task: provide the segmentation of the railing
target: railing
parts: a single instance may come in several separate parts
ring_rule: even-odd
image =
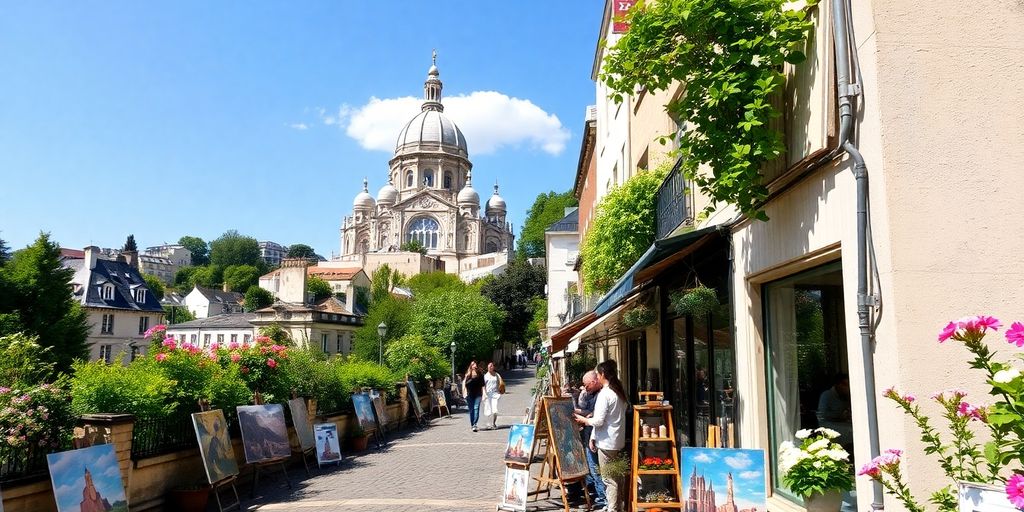
[[[656,238],[661,239],[669,235],[683,224],[693,225],[692,195],[681,169],[682,157],[676,163],[657,191]]]
[[[160,417],[156,418],[137,416],[133,429],[131,456],[132,460],[136,460],[193,448],[198,446],[196,435],[190,414],[182,414],[178,413],[167,417]]]
[[[22,482],[45,479],[48,474],[46,454],[70,449],[70,442],[67,436],[55,432],[52,437],[64,439],[59,446],[40,446],[35,442],[23,447],[17,447],[11,446],[5,442],[0,442],[0,482],[6,486],[16,482]]]

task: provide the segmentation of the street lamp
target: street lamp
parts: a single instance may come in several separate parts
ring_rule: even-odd
[[[453,340],[450,345],[451,351],[451,356],[452,378],[452,383],[454,383],[456,378],[455,371],[455,356],[456,344]]]
[[[382,321],[377,328],[377,332],[379,336],[379,364],[382,365],[383,342],[385,337],[387,333],[388,326]]]

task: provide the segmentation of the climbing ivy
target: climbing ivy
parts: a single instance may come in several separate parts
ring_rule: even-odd
[[[783,64],[805,61],[802,49],[814,22],[807,20],[807,10],[784,0],[661,0],[637,4],[629,12],[630,29],[611,49],[605,61],[601,78],[613,92],[616,102],[642,87],[652,91],[665,89],[677,81],[685,84],[683,93],[665,106],[674,118],[686,121],[692,127],[679,136],[680,154],[684,159],[683,171],[712,201],[702,214],[710,214],[719,203],[735,204],[744,214],[763,220],[768,219],[760,207],[768,195],[760,172],[763,164],[780,156],[784,150],[782,133],[770,126],[770,120],[781,115],[770,99],[784,86]]]

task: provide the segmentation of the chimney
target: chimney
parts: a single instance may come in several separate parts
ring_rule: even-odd
[[[229,284],[230,283],[225,282],[222,286],[222,291],[226,293],[229,292],[231,292],[231,288]]]
[[[280,283],[278,298],[283,302],[295,304],[302,304],[306,303],[307,268],[310,262],[306,259],[302,258],[283,258],[279,269]]]
[[[84,248],[84,262],[89,270],[95,269],[97,259],[100,249],[95,246],[89,246]]]
[[[123,251],[119,256],[130,266],[140,270],[139,259],[139,255],[137,251]]]

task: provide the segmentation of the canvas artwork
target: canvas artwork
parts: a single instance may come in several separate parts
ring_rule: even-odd
[[[510,426],[509,436],[505,452],[504,459],[506,463],[523,464],[529,464],[535,433],[535,426],[528,424],[518,424]]]
[[[306,405],[305,400],[301,398],[297,398],[288,401],[288,404],[291,416],[301,448],[303,452],[315,447],[312,428],[308,419],[308,411]]]
[[[739,512],[763,512],[767,510],[766,499],[765,450],[724,448],[699,448],[683,447],[681,467],[683,480],[683,491],[682,504],[684,510],[715,510],[723,508]]]
[[[315,441],[317,461],[319,465],[341,461],[341,456],[337,430],[337,425],[333,423],[314,424],[313,430]]]
[[[377,390],[371,390],[370,395],[374,410],[377,416],[378,422],[382,429],[388,423],[388,419],[384,405],[384,399]]]
[[[227,430],[227,424],[222,409],[191,414],[203,462],[209,483],[213,484],[239,473],[232,445]]]
[[[361,427],[368,432],[376,430],[377,428],[372,401],[368,395],[364,393],[357,393],[352,395],[352,400],[357,418]]]
[[[282,404],[267,404],[269,405],[238,406],[237,410],[241,432],[243,446],[247,463],[254,463],[289,457],[291,452]]]
[[[417,418],[424,416],[424,411],[422,410],[422,406],[418,398],[418,394],[416,390],[414,382],[413,383],[410,379],[407,383],[409,398],[410,402],[411,401],[416,414]]]
[[[435,401],[436,401],[438,407],[447,407],[446,399],[443,390],[434,390]]]
[[[571,398],[562,398],[544,397],[543,400],[547,415],[548,428],[554,441],[553,446],[556,451],[560,479],[567,480],[589,474],[589,469],[584,450],[573,415],[574,410]]]
[[[525,511],[528,495],[529,470],[506,468],[506,472],[501,505],[503,508],[521,511]]]
[[[49,454],[47,460],[58,512],[127,512],[128,508],[120,469],[113,444],[103,444],[81,449]]]

